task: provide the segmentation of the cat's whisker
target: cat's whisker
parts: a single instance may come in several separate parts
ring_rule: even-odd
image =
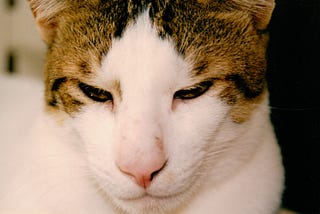
[[[310,107],[284,107],[270,106],[270,109],[273,110],[289,111],[307,111],[314,110],[314,108]]]

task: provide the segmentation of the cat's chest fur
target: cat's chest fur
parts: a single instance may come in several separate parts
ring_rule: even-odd
[[[265,57],[267,37],[264,31],[270,18],[273,6],[273,1],[260,0],[258,4],[235,0],[228,4],[211,1],[143,1],[139,2],[95,1],[31,1],[30,5],[38,23],[42,37],[48,45],[48,51],[45,69],[45,106],[34,124],[19,153],[20,159],[4,178],[5,186],[1,187],[0,210],[6,213],[26,211],[32,213],[168,213],[271,214],[277,211],[281,199],[282,183],[282,168],[280,155],[269,118],[268,95],[265,80]],[[4,159],[4,167],[11,167]]]

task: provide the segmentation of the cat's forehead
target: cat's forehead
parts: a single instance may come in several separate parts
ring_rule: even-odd
[[[156,88],[155,83],[165,88],[172,83],[174,79],[183,79],[185,84],[189,83],[185,81],[190,79],[188,74],[191,69],[190,64],[184,60],[183,56],[176,51],[173,43],[167,39],[161,39],[148,16],[148,10],[147,10],[137,17],[136,21],[126,28],[121,37],[114,39],[108,52],[102,57],[101,68],[97,73],[100,74],[96,79],[99,83],[99,80],[106,82],[114,80],[119,80],[124,90],[125,86],[132,85],[130,82],[136,82],[137,85],[141,84],[145,88],[147,88],[149,84],[149,89]]]
[[[223,11],[221,5],[214,7],[218,3],[210,4],[206,1],[104,1],[98,2],[97,4],[77,4],[77,9],[70,11],[66,14],[63,22],[59,26],[54,46],[58,49],[57,53],[62,53],[74,56],[71,62],[76,62],[80,71],[88,72],[92,71],[89,64],[94,60],[98,64],[102,62],[102,57],[107,55],[114,42],[123,39],[124,32],[136,23],[139,17],[143,14],[148,17],[152,27],[156,32],[158,39],[167,40],[171,42],[176,52],[194,65],[193,71],[196,74],[203,72],[215,61],[220,63],[218,67],[222,64],[227,65],[226,61],[235,61],[231,58],[235,55],[244,55],[238,51],[245,52],[250,45],[251,38],[255,31],[250,22],[250,18],[246,13],[238,12]]]

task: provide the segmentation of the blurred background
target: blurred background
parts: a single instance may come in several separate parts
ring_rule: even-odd
[[[30,12],[28,4],[26,0],[0,0],[0,72],[5,72],[38,78],[42,78],[42,68],[45,56],[45,46],[37,32],[32,13]]]
[[[320,214],[320,169],[319,162],[320,152],[318,148],[320,143],[320,107],[319,103],[320,93],[320,83],[319,79],[320,67],[320,0],[276,0],[277,5],[269,27],[270,33],[270,43],[268,51],[269,68],[267,77],[269,86],[272,117],[279,143],[282,149],[283,159],[286,171],[286,186],[283,199],[283,206],[303,214]],[[0,72],[15,75],[27,76],[41,79],[45,54],[45,46],[39,36],[31,13],[25,0],[0,0]]]

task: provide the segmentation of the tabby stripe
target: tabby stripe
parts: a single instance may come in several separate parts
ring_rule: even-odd
[[[55,79],[55,80],[51,88],[51,91],[56,91],[60,88],[61,84],[66,82],[67,80],[67,78],[66,77],[62,77],[62,78]]]
[[[249,85],[243,77],[242,77],[238,74],[231,74],[233,75],[228,75],[226,78],[226,80],[234,82],[235,85],[240,92],[244,94],[245,98],[252,99],[258,97],[262,92],[263,91],[262,82],[256,83]]]

